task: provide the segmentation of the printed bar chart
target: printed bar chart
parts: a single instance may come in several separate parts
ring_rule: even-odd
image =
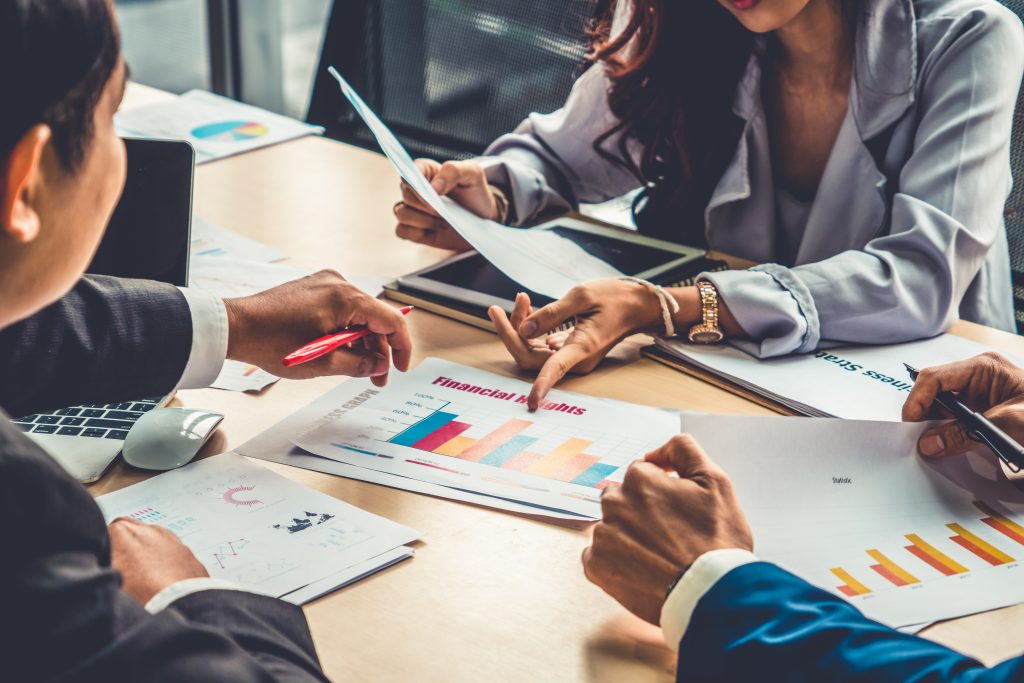
[[[989,506],[984,503],[976,500],[973,504],[983,513],[990,516],[980,520],[995,530],[1012,539],[1018,543],[1024,546],[1024,527],[999,514]]]
[[[415,442],[412,447],[422,450],[435,452],[436,450],[454,439],[470,428],[471,425],[451,419],[453,420]]]
[[[530,446],[537,442],[538,438],[520,435],[517,435],[506,441],[481,459],[479,463],[498,467],[502,467],[509,461],[524,451]]]
[[[909,552],[944,575],[949,576],[968,572],[968,569],[928,543],[915,534],[909,534],[905,536],[912,544],[904,548]]]
[[[866,551],[867,554],[879,563],[871,566],[871,569],[898,587],[904,586],[919,582],[919,580],[876,549]]]
[[[458,457],[464,460],[478,462],[494,451],[498,449],[521,432],[533,425],[530,420],[509,420],[496,430],[488,434],[479,440],[469,448],[462,452]]]
[[[527,473],[548,477],[555,478],[560,469],[581,456],[582,452],[591,445],[592,441],[576,438],[570,438],[526,470]]]
[[[990,564],[996,566],[1010,563],[1015,561],[1013,557],[1003,552],[991,544],[972,533],[959,524],[952,523],[945,525],[951,530],[955,532],[955,536],[950,537],[951,540]]]
[[[391,438],[388,442],[440,455],[444,455],[493,467],[532,474],[560,481],[596,488],[619,467],[600,462],[600,458],[583,452],[594,442],[576,437],[568,438],[546,453],[527,450],[541,439],[522,433],[535,425],[534,421],[518,419],[508,420],[480,438],[472,438],[464,434],[474,426],[468,422],[458,420],[459,415],[441,410],[436,410]]]
[[[842,568],[837,567],[829,570],[844,583],[836,588],[845,595],[849,597],[866,594],[871,592],[869,588],[857,580],[850,574]]]
[[[441,411],[437,411],[391,438],[390,442],[400,445],[416,448],[415,444],[431,435],[436,431],[445,427],[458,416]]]

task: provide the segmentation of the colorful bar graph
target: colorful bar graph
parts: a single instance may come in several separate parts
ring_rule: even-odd
[[[421,420],[390,439],[389,442],[408,447],[414,447],[417,442],[454,420],[457,416],[453,414],[440,411],[438,411]]]
[[[531,426],[533,422],[525,420],[512,420],[505,423],[479,440],[469,448],[459,454],[458,458],[469,461],[478,462],[512,438]]]
[[[568,439],[549,452],[542,453],[526,450],[539,441],[539,437],[528,436],[521,433],[535,424],[530,420],[510,420],[480,439],[468,437],[463,434],[473,427],[470,423],[459,421],[457,415],[441,411],[437,411],[391,438],[389,442],[420,450],[504,469],[522,472],[580,485],[601,488],[606,478],[616,470],[616,466],[599,463],[600,458],[584,452],[593,442],[577,438]]]
[[[593,465],[581,474],[571,481],[574,484],[591,487],[595,487],[618,468],[614,465],[598,463]]]
[[[479,460],[480,463],[497,467],[502,467],[510,460],[537,441],[537,438],[525,436],[520,434],[508,440]]]
[[[869,588],[857,580],[842,568],[837,567],[830,570],[836,577],[843,581],[842,585],[837,586],[837,589],[845,595],[849,597],[866,594],[871,592]]]
[[[414,443],[412,447],[421,450],[433,452],[440,447],[469,429],[472,425],[453,420],[428,434]]]
[[[586,454],[580,454],[575,456],[567,461],[550,475],[552,478],[560,481],[571,482],[599,461],[598,457]]]
[[[592,441],[576,438],[571,438],[564,442],[528,468],[527,473],[553,478],[553,475],[575,457],[579,455],[587,448],[592,445]]]
[[[870,566],[871,568],[892,583],[898,586],[904,586],[919,582],[919,580],[876,549],[866,551],[869,556],[876,560],[879,564]]]
[[[905,536],[912,544],[905,549],[930,566],[946,576],[966,573],[968,569],[928,543],[915,534],[909,534]]]
[[[463,436],[457,436],[433,450],[434,453],[449,456],[456,457],[476,443],[476,439]]]
[[[994,566],[1015,562],[1014,558],[1008,555],[958,524],[953,523],[945,525],[957,534],[949,539],[960,545],[988,563]]]
[[[1024,527],[999,514],[993,509],[984,503],[976,500],[974,504],[978,509],[989,516],[981,521],[1002,534],[1010,538],[1020,544],[1024,546]]]
[[[511,459],[504,464],[502,468],[517,471],[524,472],[534,463],[543,458],[543,454],[534,452],[524,451]]]

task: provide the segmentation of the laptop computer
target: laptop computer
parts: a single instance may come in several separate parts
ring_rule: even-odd
[[[194,154],[192,147],[186,142],[126,138],[127,160],[126,187],[87,273],[163,281],[179,286],[187,286],[191,224]],[[75,478],[85,483],[97,480],[121,452],[122,445],[135,421],[145,413],[169,401],[168,395],[108,404],[69,406],[49,412],[20,417],[14,420],[28,435],[36,441]]]

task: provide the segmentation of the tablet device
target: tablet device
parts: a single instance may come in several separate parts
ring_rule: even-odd
[[[391,298],[423,307],[474,324],[487,320],[486,311],[492,304],[511,312],[516,294],[524,291],[529,294],[534,306],[543,306],[553,300],[522,287],[491,264],[477,252],[471,251],[450,258],[432,266],[402,277],[385,287],[386,294]],[[600,258],[625,274],[665,285],[676,285],[704,271],[717,269],[719,262],[706,259],[704,250],[647,237],[626,229],[600,225],[569,217],[562,217],[531,229],[550,230],[582,247],[585,251]]]
[[[179,286],[186,286],[188,275],[194,160],[194,151],[190,144],[182,141],[125,138],[127,170],[125,188],[109,222],[102,241],[87,271],[91,274],[162,281]]]

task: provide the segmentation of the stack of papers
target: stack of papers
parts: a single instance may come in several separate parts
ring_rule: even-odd
[[[201,90],[192,90],[172,100],[131,109],[116,114],[115,122],[118,133],[124,137],[136,137],[187,141],[195,148],[196,163],[200,164],[306,136],[322,133],[324,129]]]
[[[434,486],[432,493],[462,499],[462,492],[472,492],[478,502],[504,508],[499,502],[510,501],[532,508],[536,514],[570,515],[590,519],[600,518],[600,498],[603,488],[621,481],[627,466],[678,433],[678,413],[554,390],[540,409],[532,413],[525,406],[530,384],[431,357],[409,373],[394,375],[387,386],[342,405],[333,406],[328,419],[293,440],[304,451],[353,467],[391,475],[389,485],[408,489],[407,481]]]
[[[420,538],[420,533],[288,480],[231,452],[196,462],[96,499],[107,521],[124,516],[170,529],[189,547],[212,577],[231,581],[244,589],[301,604],[412,555],[406,545]]]
[[[657,339],[657,349],[701,372],[723,380],[742,395],[752,394],[766,399],[792,413],[808,416],[890,421],[900,421],[903,403],[914,385],[902,363],[907,363],[919,369],[969,358],[991,350],[983,345],[952,335],[945,334],[931,339],[883,346],[847,346],[805,354],[766,359],[758,359],[728,344],[714,346],[691,344],[675,339]]]
[[[869,617],[893,627],[915,631],[921,624],[1016,604],[1024,600],[1024,495],[1002,476],[996,458],[978,453],[937,460],[925,460],[916,454],[917,438],[931,424],[774,417],[683,415],[682,427],[699,441],[713,460],[728,474],[753,532],[756,554],[763,560],[775,563],[818,586],[848,600]]]

